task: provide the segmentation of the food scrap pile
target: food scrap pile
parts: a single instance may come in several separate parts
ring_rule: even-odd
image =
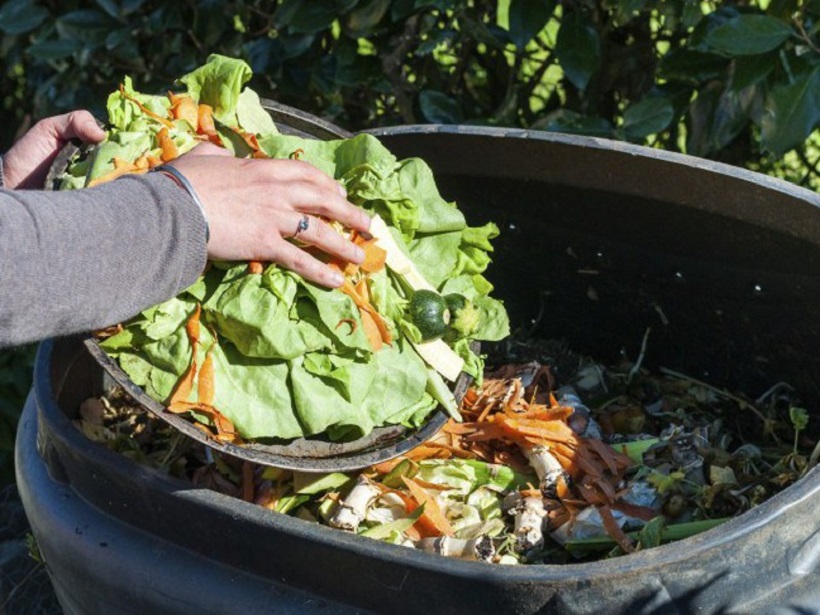
[[[455,416],[458,408],[450,387],[464,373],[480,379],[484,360],[472,348],[473,342],[503,339],[510,329],[504,305],[490,295],[494,287],[483,276],[498,228],[492,223],[470,227],[458,207],[440,197],[430,168],[420,159],[397,160],[374,136],[362,134],[349,139],[322,141],[281,134],[255,93],[244,85],[253,76],[245,61],[214,55],[202,66],[178,80],[183,90],[159,96],[137,92],[128,78],[108,99],[109,125],[105,141],[71,161],[62,180],[62,189],[92,186],[125,176],[144,173],[191,150],[201,142],[212,142],[243,158],[300,159],[321,169],[345,187],[349,200],[373,216],[367,237],[332,221],[329,226],[365,250],[366,259],[359,265],[329,260],[345,277],[342,289],[325,289],[276,264],[256,262],[211,262],[197,282],[173,299],[146,310],[129,321],[99,334],[101,348],[116,360],[127,376],[150,396],[221,441],[276,443],[315,435],[341,442],[363,437],[379,426],[419,427],[440,406]]]
[[[633,365],[606,367],[572,355],[576,369],[558,382],[554,360],[509,363],[487,371],[482,384],[469,390],[460,407],[464,422],[450,421],[428,442],[401,457],[355,473],[310,474],[263,467],[215,453],[175,432],[166,424],[138,408],[120,392],[84,403],[77,424],[88,436],[137,461],[267,509],[372,538],[451,557],[503,564],[569,563],[625,554],[702,532],[743,513],[796,481],[815,464],[820,453],[816,438],[806,435],[808,416],[787,384],[780,383],[753,401],[669,370],[653,373]]]

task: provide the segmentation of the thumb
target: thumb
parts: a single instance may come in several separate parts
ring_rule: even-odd
[[[105,131],[100,127],[91,113],[85,110],[81,110],[52,118],[55,122],[51,127],[53,136],[60,141],[66,141],[77,138],[84,142],[95,143],[103,140],[106,135]]]

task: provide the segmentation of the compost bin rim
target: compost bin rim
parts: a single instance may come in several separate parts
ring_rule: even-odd
[[[361,132],[378,137],[385,137],[427,134],[439,134],[502,138],[511,138],[550,142],[611,152],[664,162],[669,162],[691,168],[714,173],[744,180],[770,188],[786,194],[807,200],[820,208],[820,196],[813,191],[785,180],[740,167],[687,154],[606,138],[528,129],[454,124],[404,124],[406,125],[384,127],[369,129]]]
[[[53,395],[52,363],[55,338],[42,341],[37,350],[34,372],[34,391],[39,411],[38,421],[43,418],[47,424],[38,426],[38,449],[43,439],[57,441],[51,444],[59,459],[60,446],[70,449],[93,464],[116,473],[121,480],[131,482],[142,479],[154,481],[156,488],[171,496],[190,498],[195,504],[230,512],[229,517],[284,532],[301,539],[371,557],[375,555],[393,563],[435,570],[443,574],[475,577],[478,570],[486,580],[499,579],[521,582],[550,580],[559,581],[575,578],[579,567],[583,567],[584,577],[604,578],[642,570],[649,566],[665,565],[689,561],[746,535],[781,517],[786,511],[820,491],[820,468],[816,467],[794,484],[753,509],[716,527],[691,537],[632,554],[611,559],[582,563],[505,566],[452,559],[353,535],[315,523],[281,514],[274,514],[259,506],[204,488],[195,487],[190,483],[141,465],[86,438],[59,407]],[[77,491],[78,495],[94,507],[102,510],[93,496]]]

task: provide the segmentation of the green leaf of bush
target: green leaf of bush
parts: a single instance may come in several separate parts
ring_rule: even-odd
[[[132,13],[136,11],[141,8],[144,3],[145,5],[145,0],[122,0],[120,7],[122,15],[127,15]]]
[[[661,73],[664,78],[696,84],[709,79],[718,78],[725,72],[730,60],[720,55],[683,48],[679,48],[668,53],[661,61]]]
[[[620,129],[627,140],[641,140],[650,135],[660,132],[669,126],[674,117],[674,110],[671,102],[665,98],[659,97],[649,97],[629,106],[624,113],[624,122]]]
[[[597,69],[600,62],[600,40],[598,32],[589,22],[585,14],[580,11],[576,11],[565,16],[557,37],[555,51],[565,75],[573,85],[581,91],[585,90],[590,79]]]
[[[346,25],[353,35],[358,36],[362,36],[368,33],[379,24],[390,7],[392,0],[369,0],[353,10],[348,16]]]
[[[47,61],[59,59],[67,57],[80,50],[85,46],[81,41],[70,39],[59,39],[39,42],[34,44],[28,48],[28,53],[38,59]]]
[[[56,21],[56,29],[62,39],[74,39],[82,41],[88,46],[102,44],[112,30],[120,26],[118,22],[114,21],[111,17],[102,11],[83,9],[72,11],[60,16]]]
[[[118,3],[114,0],[95,0],[96,4],[108,14],[111,18],[119,19],[120,15],[120,8]]]
[[[773,88],[766,99],[764,116],[762,122],[762,146],[779,157],[802,143],[820,122],[820,67],[815,67],[812,71],[797,78],[794,83]]]
[[[419,95],[419,104],[421,112],[427,121],[432,123],[449,124],[460,123],[463,119],[463,113],[457,101],[442,92],[434,90],[424,90]]]
[[[312,0],[299,2],[293,8],[289,20],[283,20],[292,33],[315,33],[330,27],[333,22],[342,15],[346,13],[356,4],[356,0]],[[280,12],[285,10],[286,4],[276,13],[278,18]]]
[[[42,24],[50,13],[45,8],[33,4],[27,0],[13,0],[4,4],[0,10],[0,29],[7,34],[13,35],[22,34],[33,30]]]
[[[518,50],[523,50],[530,41],[544,28],[551,17],[557,4],[556,0],[510,0],[509,9],[509,37]]]
[[[793,29],[787,24],[779,19],[765,15],[746,15],[738,16],[717,27],[706,35],[704,43],[718,52],[728,55],[751,55],[763,53],[776,49],[792,35]]]
[[[696,98],[689,107],[686,145],[688,154],[704,157],[722,149],[732,142],[750,122],[755,105],[759,98],[758,90],[754,87],[737,90],[715,81],[699,90]]]
[[[146,0],[95,0],[96,4],[106,12],[111,17],[120,21],[124,21],[122,18],[140,9]]]
[[[743,56],[737,57],[734,61],[734,70],[731,83],[732,89],[741,90],[749,86],[754,85],[764,80],[771,74],[778,64],[778,55],[775,51],[770,53],[751,56]]]

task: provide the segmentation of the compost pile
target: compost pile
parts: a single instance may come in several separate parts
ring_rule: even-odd
[[[607,367],[574,353],[563,342],[521,339],[508,340],[491,354],[516,361],[488,367],[482,384],[469,390],[461,405],[462,422],[451,420],[431,440],[406,455],[359,472],[314,474],[264,467],[218,454],[186,437],[135,404],[121,390],[83,403],[77,425],[88,437],[144,465],[271,510],[367,537],[447,556],[505,564],[571,563],[621,555],[700,533],[746,511],[795,482],[816,464],[820,449],[815,438],[806,435],[808,413],[799,406],[795,391],[780,382],[755,401],[667,369],[651,372],[634,361]]]
[[[506,311],[483,274],[489,263],[497,226],[468,227],[461,211],[439,195],[429,167],[418,159],[399,161],[372,136],[325,142],[280,135],[253,92],[242,87],[251,76],[245,63],[218,56],[180,80],[187,90],[163,96],[141,95],[128,80],[109,99],[110,134],[102,145],[72,161],[62,182],[65,189],[92,185],[131,173],[141,173],[186,152],[203,140],[216,142],[242,157],[303,158],[344,184],[350,200],[375,215],[370,237],[337,228],[368,253],[362,266],[332,262],[347,278],[341,290],[322,289],[271,263],[212,263],[197,283],[177,297],[98,337],[133,381],[172,412],[186,415],[215,440],[243,441],[323,436],[339,440],[361,437],[382,424],[418,426],[441,404],[452,417],[433,438],[402,456],[358,472],[314,474],[259,466],[218,453],[188,438],[141,408],[120,389],[82,404],[77,425],[88,437],[142,464],[267,509],[375,539],[446,556],[504,564],[570,563],[632,552],[704,531],[748,510],[800,478],[817,460],[820,448],[806,433],[808,414],[788,385],[780,383],[755,401],[668,370],[649,372],[637,360],[607,367],[554,341],[510,337]],[[448,385],[465,371],[475,383],[458,406]],[[473,350],[478,339],[493,359],[487,361]]]

